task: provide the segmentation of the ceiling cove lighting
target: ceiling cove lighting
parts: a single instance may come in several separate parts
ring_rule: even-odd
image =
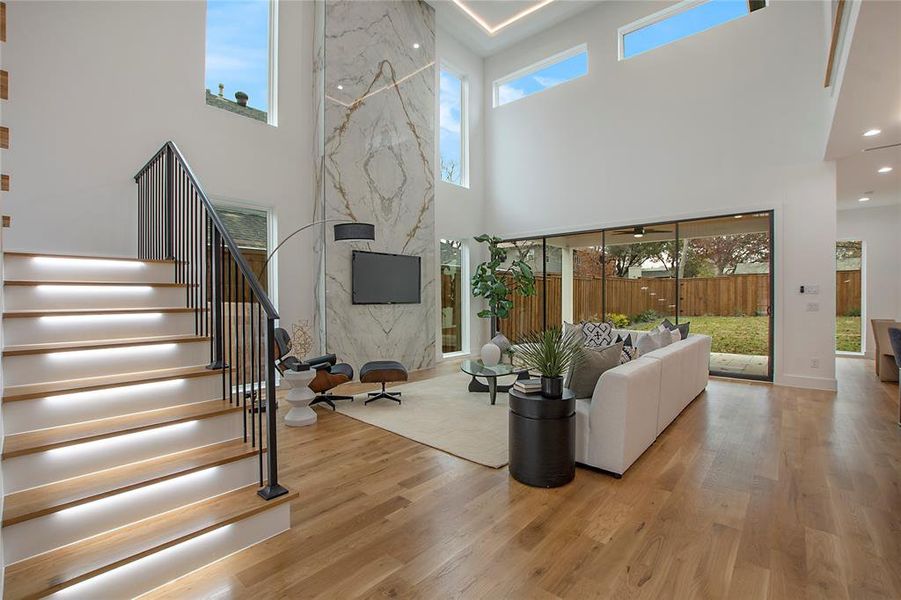
[[[453,0],[454,3],[489,34],[493,36],[501,30],[521,19],[533,13],[554,1],[555,0],[543,0],[519,12],[502,22],[494,26],[489,25],[486,21],[469,7],[466,4],[463,0]]]
[[[76,268],[91,267],[136,270],[142,268],[146,265],[139,261],[84,258],[39,256],[32,259],[34,263],[41,265]]]
[[[893,169],[893,168],[889,166],[885,166],[878,169],[878,173],[883,174],[890,173]]]
[[[863,133],[863,136],[868,137],[870,137],[878,135],[882,132],[881,131],[880,129],[873,128],[875,129],[870,129]]]

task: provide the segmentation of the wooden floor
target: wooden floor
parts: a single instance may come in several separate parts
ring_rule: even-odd
[[[278,431],[283,483],[301,495],[292,505],[293,530],[163,587],[149,596],[155,598],[656,598],[901,598],[901,430],[898,426],[898,386],[877,383],[870,360],[839,359],[839,394],[715,379],[620,480],[579,468],[574,483],[555,490],[532,489],[509,479],[506,469],[492,471],[322,408],[317,426]]]

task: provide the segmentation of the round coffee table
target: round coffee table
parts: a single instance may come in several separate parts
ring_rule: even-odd
[[[497,392],[507,392],[513,386],[498,386],[497,378],[501,376],[517,375],[517,379],[528,378],[528,370],[503,363],[492,366],[487,366],[480,360],[474,360],[466,359],[461,364],[461,370],[473,377],[468,388],[470,392],[489,392],[491,405],[495,405]],[[487,386],[478,381],[477,377],[486,378]]]

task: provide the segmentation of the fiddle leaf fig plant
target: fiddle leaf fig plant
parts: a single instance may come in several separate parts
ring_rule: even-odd
[[[516,258],[508,262],[508,249],[500,245],[502,241],[500,238],[483,234],[473,238],[478,242],[488,244],[490,260],[477,266],[471,280],[473,296],[486,298],[488,307],[477,313],[480,318],[507,318],[514,305],[511,298],[515,294],[526,296],[536,295],[535,278],[532,268],[525,260],[524,252],[520,251]]]

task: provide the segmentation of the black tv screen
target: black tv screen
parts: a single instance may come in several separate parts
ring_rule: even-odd
[[[419,256],[412,256],[359,251],[353,251],[352,260],[352,304],[413,304],[420,303],[421,263]]]

